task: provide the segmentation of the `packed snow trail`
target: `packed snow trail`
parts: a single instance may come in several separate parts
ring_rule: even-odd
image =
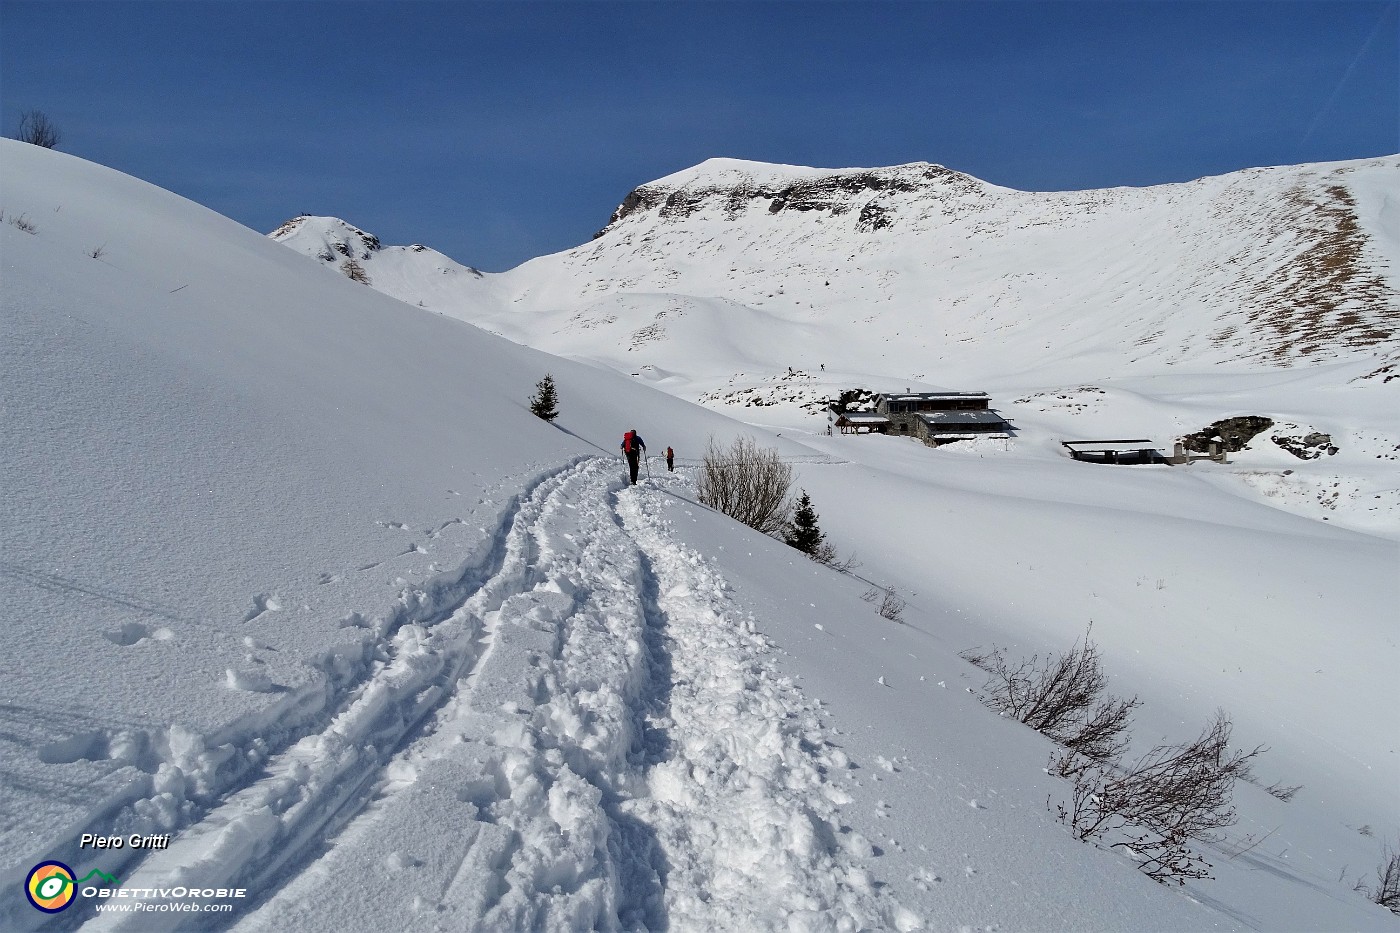
[[[668,496],[653,484],[628,487],[614,460],[596,457],[547,478],[525,496],[502,530],[498,570],[433,625],[403,625],[394,638],[394,654],[360,698],[331,727],[273,758],[264,775],[135,868],[123,887],[246,886],[256,900],[237,919],[241,931],[392,929],[437,930],[805,930],[916,929],[920,920],[879,892],[836,812],[846,797],[824,774],[839,770],[839,751],[825,741],[817,711],[772,666],[768,644],[730,600],[725,582],[701,555],[677,545],[660,513]],[[103,913],[89,923],[94,929],[221,928],[229,923],[189,914]]]

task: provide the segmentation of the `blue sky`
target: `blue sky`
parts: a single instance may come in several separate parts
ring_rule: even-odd
[[[933,161],[1008,187],[1043,190],[1168,183],[1255,166],[1358,158],[1400,152],[1400,2],[1057,2],[791,3],[81,2],[0,0],[0,129],[13,136],[22,109],[42,108],[64,132],[60,149],[149,180],[264,232],[299,212],[338,215],[394,244],[425,242],[467,264],[494,271],[587,241],[632,187],[715,156],[830,167]]]

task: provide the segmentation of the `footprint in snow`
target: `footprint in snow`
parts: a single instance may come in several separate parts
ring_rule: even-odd
[[[103,633],[103,637],[118,646],[127,647],[135,645],[148,639],[155,641],[168,641],[174,639],[174,633],[168,628],[163,627],[153,630],[148,626],[138,622],[128,622],[122,624],[119,628]]]
[[[250,622],[267,612],[279,611],[282,607],[276,595],[263,593],[253,597],[253,608],[243,618],[243,622]]]
[[[360,612],[356,611],[350,613],[339,620],[339,627],[344,628],[352,627],[366,629],[371,627],[371,622],[363,615]]]
[[[267,693],[272,692],[280,692],[286,689],[272,683],[269,675],[262,669],[251,669],[237,670],[229,667],[226,671],[226,686],[230,689],[249,692]]]

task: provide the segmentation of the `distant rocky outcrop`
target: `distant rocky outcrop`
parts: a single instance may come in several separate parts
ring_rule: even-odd
[[[878,197],[891,192],[914,193],[936,188],[940,192],[977,193],[982,184],[970,176],[931,163],[915,163],[885,168],[842,171],[818,171],[810,177],[801,177],[778,184],[757,182],[750,176],[742,176],[731,183],[683,182],[675,186],[662,181],[642,185],[629,193],[594,239],[602,236],[631,216],[653,211],[665,219],[685,218],[711,204],[721,206],[725,216],[732,221],[749,206],[760,205],[766,214],[818,211],[837,216],[859,211],[853,228],[864,233],[891,227],[895,221],[893,204]]]
[[[1313,432],[1303,436],[1272,435],[1270,439],[1281,448],[1300,459],[1308,460],[1317,459],[1324,455],[1335,455],[1340,449],[1333,444],[1331,435],[1319,432]]]
[[[1263,416],[1240,416],[1220,420],[1197,432],[1182,436],[1181,441],[1188,451],[1208,453],[1212,444],[1219,444],[1225,452],[1237,452],[1244,449],[1255,436],[1273,426],[1274,420]]]

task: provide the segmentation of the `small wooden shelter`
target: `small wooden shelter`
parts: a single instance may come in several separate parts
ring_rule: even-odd
[[[1158,450],[1150,439],[1115,439],[1111,440],[1082,440],[1061,442],[1073,459],[1099,463],[1127,465],[1169,463],[1168,459]]]
[[[889,418],[875,411],[864,410],[840,412],[831,406],[828,410],[828,434],[839,432],[845,434],[880,433],[888,433],[891,423]]]

